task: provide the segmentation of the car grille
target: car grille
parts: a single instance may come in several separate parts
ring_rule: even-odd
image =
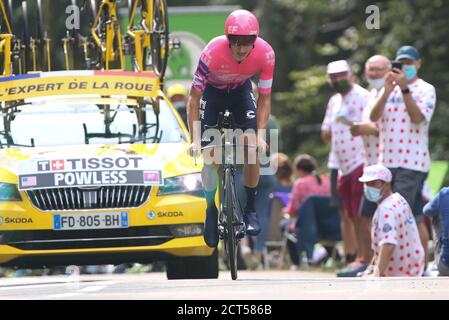
[[[101,209],[133,208],[141,206],[148,198],[151,190],[151,186],[103,186],[99,187],[80,188],[76,187],[62,188],[40,189],[26,191],[29,198],[34,206],[43,211],[66,210]]]
[[[85,230],[65,230],[61,231],[49,230],[4,231],[0,231],[0,244],[8,245],[23,250],[47,250],[70,249],[102,248],[121,247],[146,246],[154,246],[162,244],[174,238],[167,225],[162,226],[152,226],[132,227],[124,229],[107,229]]]

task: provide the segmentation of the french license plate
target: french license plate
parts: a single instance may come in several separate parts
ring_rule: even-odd
[[[72,230],[95,229],[128,228],[128,212],[115,212],[113,213],[101,213],[79,214],[54,214],[54,230]]]

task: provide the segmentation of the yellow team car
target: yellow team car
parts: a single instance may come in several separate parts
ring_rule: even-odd
[[[153,74],[115,71],[65,71],[32,74],[0,78],[0,96],[2,116],[0,160],[0,266],[35,267],[60,265],[115,264],[129,262],[144,263],[167,260],[167,278],[218,278],[218,264],[217,253],[206,245],[203,239],[205,203],[202,193],[200,167],[186,153],[188,133],[181,119],[159,88],[159,80]]]

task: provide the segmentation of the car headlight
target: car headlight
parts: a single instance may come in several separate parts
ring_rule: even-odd
[[[201,173],[194,173],[196,174],[191,174],[173,177],[164,179],[164,185],[159,187],[158,195],[185,194],[189,194],[198,196],[203,197],[204,195],[201,179]]]
[[[173,236],[178,237],[183,237],[198,236],[202,234],[203,232],[203,224],[180,224],[176,225],[170,225],[169,227]]]
[[[16,184],[4,183],[0,182],[0,201],[22,201],[22,199],[19,192]]]

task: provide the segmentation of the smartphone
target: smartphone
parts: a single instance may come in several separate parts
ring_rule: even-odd
[[[400,70],[402,70],[402,63],[399,61],[393,61],[392,63],[392,67],[393,69],[396,68]]]

